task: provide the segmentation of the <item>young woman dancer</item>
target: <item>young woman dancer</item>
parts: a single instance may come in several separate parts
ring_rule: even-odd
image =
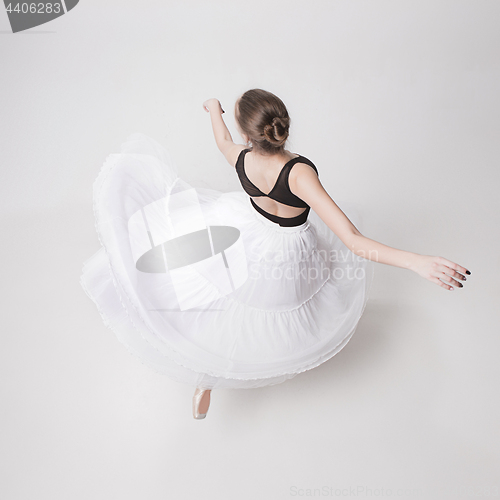
[[[355,224],[357,216],[353,208],[349,219],[323,188],[316,165],[309,159],[285,149],[291,119],[283,102],[275,94],[254,88],[241,95],[235,103],[236,126],[246,144],[235,144],[222,118],[223,110],[217,98],[203,102],[203,109],[210,114],[216,144],[238,176],[244,191],[224,193],[213,189],[195,188],[180,178],[164,147],[143,134],[132,134],[122,146],[120,154],[109,155],[93,187],[96,226],[103,248],[85,262],[80,283],[96,304],[107,326],[114,330],[120,340],[146,364],[172,378],[196,387],[192,405],[194,419],[206,418],[213,388],[253,388],[281,383],[330,359],[348,343],[364,310],[373,273],[372,261],[410,270],[449,291],[462,285],[470,271],[448,259],[395,249],[363,236]]]

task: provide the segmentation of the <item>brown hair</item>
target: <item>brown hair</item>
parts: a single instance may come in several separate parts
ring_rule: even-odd
[[[235,107],[235,117],[240,128],[249,138],[252,143],[254,149],[265,154],[274,154],[284,152],[284,146],[289,134],[290,119],[286,107],[279,97],[271,93],[261,89],[252,89],[245,92],[237,101]]]

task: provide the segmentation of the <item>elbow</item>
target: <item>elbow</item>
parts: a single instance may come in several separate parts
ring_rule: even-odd
[[[364,238],[362,234],[356,229],[354,229],[343,237],[341,239],[345,246],[355,254],[359,255],[362,250],[359,244],[361,238]]]

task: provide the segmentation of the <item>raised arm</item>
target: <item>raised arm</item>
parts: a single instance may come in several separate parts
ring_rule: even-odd
[[[222,113],[225,113],[220,103],[217,99],[213,98],[203,102],[203,108],[207,113],[209,111],[215,140],[218,148],[224,155],[228,162],[234,167],[240,152],[245,146],[241,144],[235,144],[232,139],[232,137],[222,117]]]
[[[457,279],[466,280],[464,274],[471,274],[467,269],[442,257],[422,255],[397,249],[383,244],[363,236],[331,198],[323,187],[315,171],[308,164],[296,163],[290,173],[289,182],[291,192],[306,202],[353,253],[369,260],[410,270],[446,289],[453,290],[453,286],[464,287]]]

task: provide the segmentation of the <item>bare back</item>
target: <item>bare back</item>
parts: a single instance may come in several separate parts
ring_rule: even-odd
[[[247,178],[254,187],[264,195],[250,196],[255,204],[268,213],[279,217],[286,218],[296,217],[307,210],[307,208],[290,206],[275,199],[268,197],[278,186],[279,177],[286,165],[292,160],[301,156],[285,150],[284,155],[279,155],[265,156],[249,150],[245,155],[244,160],[243,171]]]

